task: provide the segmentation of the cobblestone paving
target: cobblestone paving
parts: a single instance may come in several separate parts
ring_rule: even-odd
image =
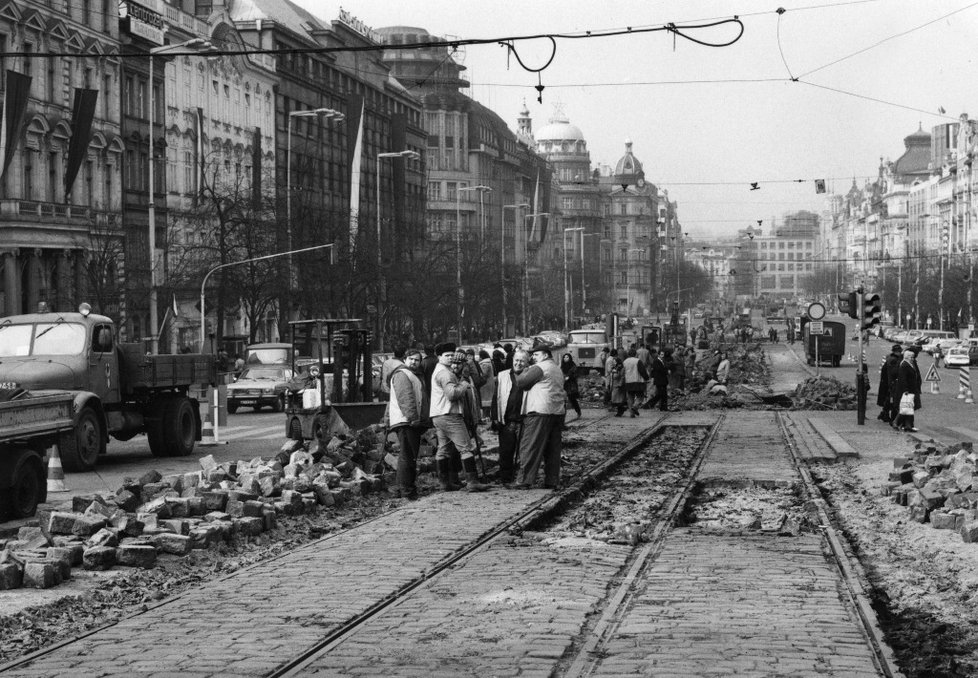
[[[155,676],[209,677],[214,676],[262,676],[316,643],[326,634],[417,577],[495,525],[520,512],[546,493],[542,490],[519,491],[497,490],[481,494],[437,493],[335,537],[302,547],[289,555],[202,586],[166,604],[95,633],[79,643],[64,646],[25,665],[10,669],[3,676]],[[642,417],[625,421],[615,418],[591,427],[606,441],[623,443],[655,423],[659,417]]]
[[[820,535],[793,538],[708,534],[680,528],[669,535],[664,548],[643,578],[644,583],[613,639],[602,648],[603,658],[595,675],[606,676],[878,676],[868,645],[860,631],[856,614],[843,602],[835,569],[823,556]]]
[[[590,612],[596,609],[605,595],[609,583],[623,565],[631,548],[583,539],[560,539],[550,542],[523,544],[498,543],[468,559],[463,570],[450,578],[439,579],[372,621],[296,674],[304,676],[469,676],[481,678],[492,676],[550,676],[557,661],[570,648]]]
[[[776,422],[776,413],[761,411],[732,411],[727,416],[715,439],[714,443],[700,470],[700,480],[705,481],[716,478],[726,482],[741,479],[770,482],[779,485],[789,485],[800,480],[784,448],[782,436]]]

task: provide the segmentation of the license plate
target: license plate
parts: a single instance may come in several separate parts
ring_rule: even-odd
[[[252,405],[256,402],[252,399],[245,399],[243,400],[239,400],[238,403],[242,405]]]
[[[0,382],[0,389],[10,389],[8,390],[16,389],[18,386],[16,382]]]

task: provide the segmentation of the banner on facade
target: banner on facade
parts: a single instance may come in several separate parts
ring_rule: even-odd
[[[203,189],[206,176],[205,171],[204,134],[204,115],[202,107],[197,107],[195,119],[196,133],[196,159],[194,177],[196,185],[193,189],[195,193]]]
[[[26,111],[32,78],[14,71],[6,70],[6,89],[2,113],[2,123],[0,123],[0,157],[2,161],[0,168],[0,176],[3,175],[12,160],[21,136],[20,130]]]
[[[95,113],[99,90],[83,88],[75,88],[71,122],[72,134],[69,143],[65,167],[64,182],[64,189],[65,203],[68,204],[74,182],[83,161],[87,155],[88,147],[91,140],[91,131]]]
[[[262,207],[262,189],[261,185],[262,173],[262,139],[260,126],[256,126],[253,131],[252,154],[252,175],[251,179],[252,199],[253,210],[257,215],[261,213]]]
[[[362,96],[353,94],[348,97],[346,117],[347,133],[348,164],[347,168],[350,185],[350,220],[349,224],[351,253],[355,248],[359,228],[358,223],[360,203],[362,148],[363,144],[364,100]]]
[[[536,242],[537,221],[541,218],[537,216],[540,212],[540,173],[538,168],[532,206],[532,215],[530,225],[530,230],[528,238],[528,242]]]

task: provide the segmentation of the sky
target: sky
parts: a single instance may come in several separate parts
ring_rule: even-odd
[[[815,194],[814,179],[825,179],[829,192],[846,193],[855,176],[860,185],[878,172],[881,158],[896,160],[904,151],[903,138],[919,129],[957,120],[963,112],[978,116],[976,48],[978,44],[978,3],[967,0],[798,0],[764,3],[753,0],[587,0],[481,0],[359,0],[342,6],[370,27],[415,26],[436,35],[460,38],[496,38],[688,24],[739,17],[745,32],[731,47],[708,47],[662,32],[558,41],[553,59],[540,75],[543,103],[537,102],[537,74],[525,71],[500,44],[468,46],[459,57],[472,84],[469,94],[498,113],[514,129],[524,99],[537,130],[547,124],[557,104],[586,138],[593,166],[616,164],[630,138],[635,156],[643,163],[646,179],[669,191],[685,230],[694,237],[728,237],[760,220],[765,232],[787,212],[803,209],[821,212],[829,207],[826,197]],[[552,54],[548,39],[514,42],[519,58],[530,68],[545,64]],[[727,24],[712,28],[686,29],[682,32],[702,41],[721,43],[735,39],[740,28]],[[320,18],[335,19],[341,4],[332,0],[294,0]]]

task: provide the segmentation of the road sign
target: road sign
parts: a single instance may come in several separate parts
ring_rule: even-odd
[[[932,363],[932,364],[925,377],[925,381],[930,382],[940,382],[941,378],[936,367],[936,363]]]
[[[824,305],[818,302],[814,302],[808,306],[807,312],[812,321],[823,320],[826,311]]]
[[[823,321],[811,321],[809,324],[809,335],[822,335],[824,332],[824,325]]]

